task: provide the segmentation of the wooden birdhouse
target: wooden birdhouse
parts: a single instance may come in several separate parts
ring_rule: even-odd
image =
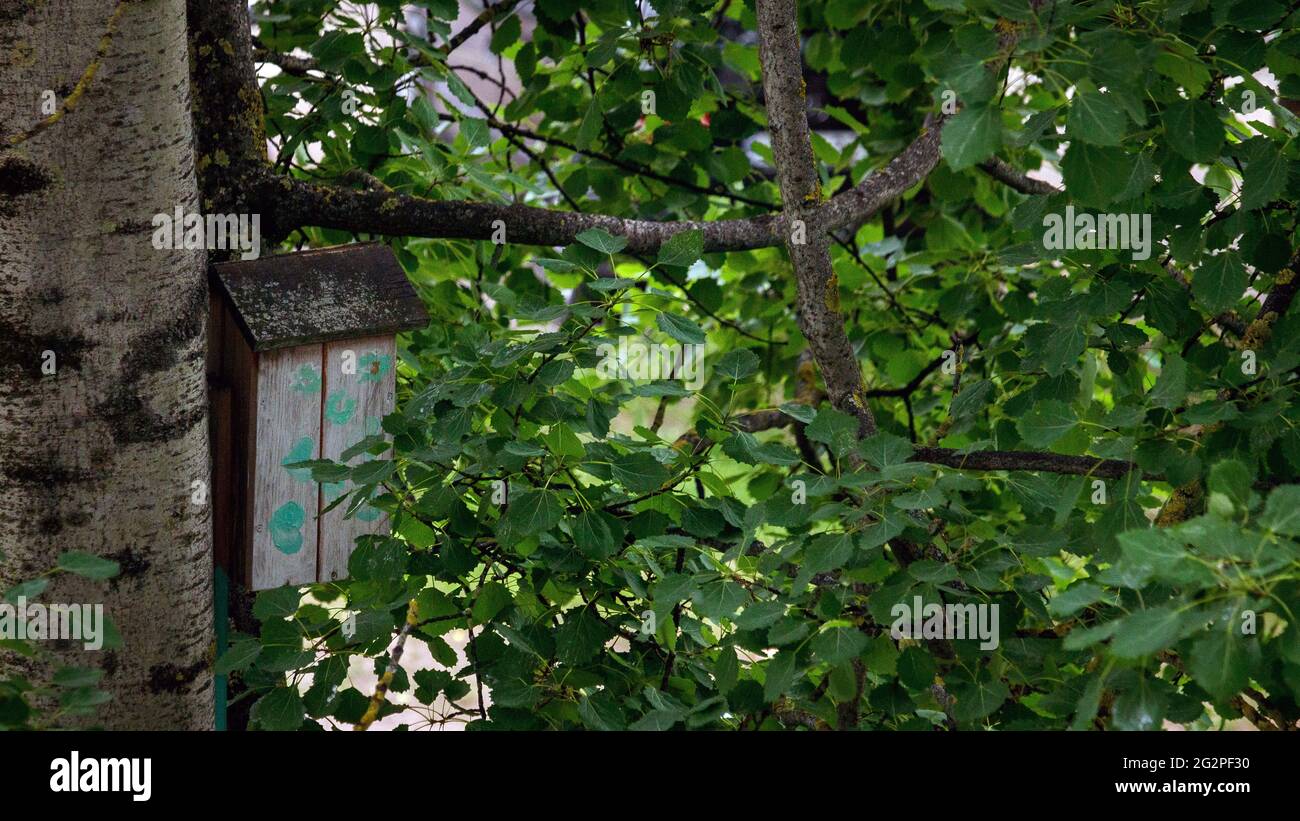
[[[334,459],[367,435],[380,433],[381,419],[395,407],[395,333],[424,327],[429,321],[424,307],[389,248],[379,244],[351,245],[213,265],[208,370],[212,406],[213,506],[217,562],[252,591],[343,578],[357,536],[384,530],[387,518],[366,505],[345,519],[346,503],[320,514],[337,496],[350,490],[346,483],[316,484],[308,471],[286,466],[313,459]],[[352,465],[370,457],[363,455],[351,459]]]

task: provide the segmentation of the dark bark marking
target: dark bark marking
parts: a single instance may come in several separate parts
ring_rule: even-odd
[[[183,668],[171,663],[156,665],[150,669],[150,677],[148,686],[151,693],[158,694],[166,692],[175,693],[186,691],[199,675],[207,669],[209,663],[205,660],[201,660]]]
[[[0,158],[0,215],[9,216],[18,212],[14,200],[41,190],[49,186],[52,181],[51,175],[38,165],[22,158],[9,156]]]

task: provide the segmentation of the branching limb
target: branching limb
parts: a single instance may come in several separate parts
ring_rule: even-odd
[[[760,0],[757,6],[760,60],[774,161],[776,165],[789,233],[784,238],[795,271],[798,321],[824,379],[832,406],[858,418],[858,436],[869,436],[876,431],[875,421],[863,398],[863,380],[857,356],[847,336],[839,306],[838,282],[830,259],[828,228],[840,220],[849,223],[842,212],[848,207],[874,211],[890,197],[877,203],[859,190],[870,180],[881,180],[880,193],[897,189],[905,169],[933,168],[933,163],[903,159],[913,148],[859,186],[824,206],[821,202],[821,187],[809,136],[802,75],[801,44],[795,0]]]
[[[365,731],[374,723],[385,701],[387,693],[404,652],[405,643],[411,631],[418,623],[418,612],[416,600],[412,599],[408,606],[405,620],[399,631],[385,671],[380,677],[365,713],[354,727],[355,731]]]

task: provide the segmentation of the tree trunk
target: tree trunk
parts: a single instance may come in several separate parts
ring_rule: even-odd
[[[41,658],[29,661],[0,653],[0,668],[44,682],[58,663],[103,668],[103,688],[114,694],[94,722],[114,729],[210,729],[213,723],[211,541],[208,499],[209,466],[204,368],[207,292],[203,250],[156,250],[152,242],[154,214],[198,211],[190,114],[184,0],[47,0],[0,4],[0,215],[0,561],[0,589],[44,573],[65,550],[83,550],[119,561],[122,574],[106,584],[59,573],[41,599],[45,602],[101,603],[125,640],[121,650],[83,651],[80,643],[43,642]],[[53,91],[63,115],[40,128],[44,91]],[[51,376],[41,372],[51,350],[58,370]]]

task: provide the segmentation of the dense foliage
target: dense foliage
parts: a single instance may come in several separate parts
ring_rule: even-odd
[[[310,463],[316,481],[351,483],[338,503],[387,513],[392,535],[361,540],[345,582],[259,594],[260,636],[238,636],[218,665],[258,697],[253,725],[268,730],[368,722],[369,694],[344,683],[358,666],[389,674],[381,717],[400,710],[492,728],[1159,728],[1164,721],[1209,728],[1230,717],[1294,725],[1300,711],[1300,457],[1299,337],[1287,298],[1266,316],[1262,295],[1286,292],[1296,243],[1296,119],[1253,73],[1267,65],[1283,97],[1300,95],[1300,38],[1287,7],[1270,0],[1158,0],[1140,3],[997,0],[803,1],[804,65],[823,198],[872,174],[946,112],[940,166],[832,250],[836,283],[824,298],[842,312],[881,432],[859,441],[855,418],[829,406],[795,318],[795,282],[784,248],[705,253],[699,231],[682,232],[652,256],[627,255],[617,230],[590,229],[565,248],[410,238],[391,241],[435,319],[402,341],[399,410],[339,463]],[[491,50],[520,80],[485,99],[463,79],[495,72],[447,56],[457,3],[428,1],[429,41],[409,36],[397,3],[379,3],[369,20],[327,0],[287,0],[255,6],[260,47],[290,70],[263,73],[268,127],[285,174],[446,200],[473,199],[659,220],[712,220],[778,212],[751,3],[687,0],[627,1],[538,0],[527,32],[516,9],[491,21]],[[894,604],[917,601],[998,605],[999,643],[891,636]],[[1077,212],[1150,215],[1151,252],[1046,247],[1044,216]],[[701,381],[618,379],[598,367],[619,340],[705,346]],[[941,446],[963,452],[1029,451],[1127,462],[1089,473],[1046,458],[1036,470],[961,470],[934,455]],[[1064,191],[1025,194],[978,167],[991,158],[1062,181]],[[426,642],[439,670],[389,669],[394,642]],[[334,244],[352,235],[310,228],[289,243]],[[463,657],[445,639],[470,631]]]
[[[100,610],[100,619],[95,622],[76,620],[77,631],[67,631],[73,619],[65,618],[61,624],[57,616],[42,629],[61,629],[68,632],[55,636],[30,632],[25,625],[27,613],[36,618],[28,603],[40,604],[52,578],[68,573],[97,583],[118,578],[121,569],[118,562],[80,551],[65,551],[59,555],[54,565],[38,576],[11,586],[0,599],[0,650],[24,660],[45,660],[51,657],[47,640],[54,638],[67,643],[80,639],[94,639],[98,651],[119,652],[124,646],[121,635],[109,615]],[[57,664],[47,687],[35,684],[19,671],[0,676],[0,730],[37,730],[58,728],[79,720],[93,722],[98,707],[110,699],[112,695],[98,687],[106,672],[101,667]],[[20,627],[18,612],[20,608],[26,611]],[[47,624],[43,611],[39,616],[43,626]],[[26,666],[20,662],[15,669],[21,671]],[[73,632],[78,633],[72,640],[66,637]]]

